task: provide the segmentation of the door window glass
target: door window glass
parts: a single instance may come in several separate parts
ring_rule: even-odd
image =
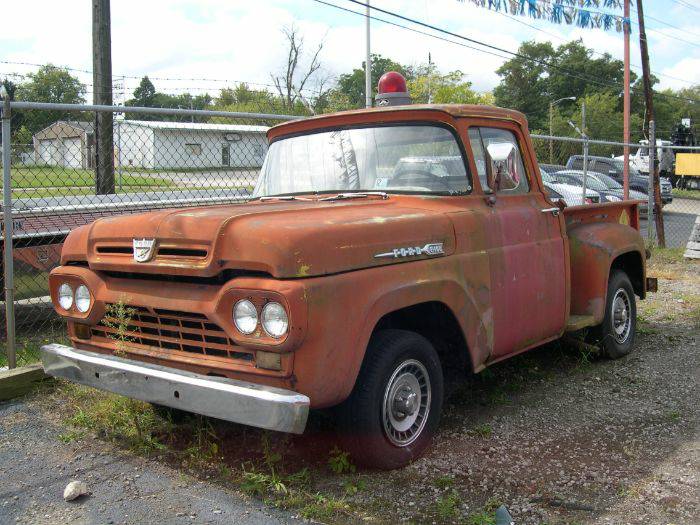
[[[508,130],[496,128],[481,127],[481,128],[469,128],[469,137],[481,185],[485,192],[510,193],[519,194],[529,192],[529,185],[520,150],[515,134]]]

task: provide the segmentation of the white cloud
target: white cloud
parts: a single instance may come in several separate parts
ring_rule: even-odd
[[[270,84],[270,72],[280,70],[284,61],[285,44],[280,28],[295,22],[304,35],[309,49],[325,37],[322,61],[331,74],[337,75],[359,66],[364,59],[364,18],[307,0],[264,0],[232,2],[228,0],[122,0],[112,3],[112,45],[114,74],[189,79],[225,79]],[[89,2],[57,2],[53,0],[35,0],[32,4],[13,2],[4,7],[3,17],[15,21],[5,25],[0,36],[0,60],[37,63],[51,62],[91,70],[91,15]],[[554,45],[579,37],[598,52],[608,52],[618,58],[622,58],[622,34],[554,25],[521,17],[516,21],[497,13],[453,0],[374,0],[373,4],[512,51],[525,39],[551,40]],[[372,25],[372,51],[402,62],[414,64],[426,62],[428,51],[442,71],[461,69],[478,90],[492,89],[500,80],[494,71],[504,62],[502,58],[374,21]],[[679,48],[678,41],[650,32],[652,69],[693,82],[700,81],[700,47],[691,54],[686,45]],[[155,86],[163,91],[208,90],[214,94],[222,84],[201,80],[157,81]],[[35,68],[2,64],[0,73],[30,71]],[[662,77],[663,87],[682,87],[688,83]],[[363,7],[341,0],[329,0],[349,9],[361,11]],[[639,63],[637,41],[633,34],[632,63]],[[138,83],[138,79],[127,79],[127,85],[132,91]],[[530,28],[528,24],[558,36],[561,40]],[[90,74],[82,74],[81,81],[91,83]],[[686,28],[684,21],[675,21],[676,25]],[[380,19],[390,17],[374,12]]]

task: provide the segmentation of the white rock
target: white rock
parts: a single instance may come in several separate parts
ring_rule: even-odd
[[[86,484],[82,481],[72,481],[65,487],[63,496],[65,501],[71,501],[83,495],[88,494],[88,488]]]

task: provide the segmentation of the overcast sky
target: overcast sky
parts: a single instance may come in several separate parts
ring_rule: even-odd
[[[280,29],[294,22],[303,34],[310,49],[322,39],[326,42],[320,58],[328,74],[336,76],[359,66],[364,58],[364,17],[309,0],[112,0],[112,47],[114,76],[126,75],[127,98],[145,73],[152,77],[157,89],[166,92],[217,93],[220,87],[240,81],[269,85],[271,72],[280,70],[284,62],[285,47]],[[50,63],[91,71],[91,2],[87,0],[30,0],[3,5],[3,28],[0,32],[0,62]],[[455,0],[373,0],[373,4],[512,51],[524,40],[550,41],[556,45],[581,36],[588,47],[622,58],[623,42],[621,33],[556,25],[523,17],[510,17]],[[645,3],[652,70],[660,77],[663,87],[687,87],[700,80],[700,0],[685,0],[698,9],[685,8],[674,0],[652,0]],[[429,52],[441,71],[461,69],[478,91],[490,90],[499,82],[495,71],[505,59],[374,21],[372,25],[372,51],[408,64],[425,63]],[[37,68],[16,64],[0,63],[0,75],[32,72]],[[640,65],[636,26],[633,21],[632,65]],[[356,11],[364,9],[345,0],[323,0]],[[91,83],[91,75],[76,72],[84,83]]]

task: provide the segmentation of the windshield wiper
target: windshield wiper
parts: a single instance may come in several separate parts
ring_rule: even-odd
[[[384,192],[350,192],[348,193],[339,193],[339,194],[319,199],[321,201],[330,201],[347,199],[360,198],[366,198],[371,196],[375,196],[384,199],[388,199],[388,194]]]
[[[256,199],[262,202],[275,200],[288,201],[298,200],[303,201],[308,201],[313,200],[307,198],[299,197],[292,195],[281,195],[277,196],[263,196]]]

